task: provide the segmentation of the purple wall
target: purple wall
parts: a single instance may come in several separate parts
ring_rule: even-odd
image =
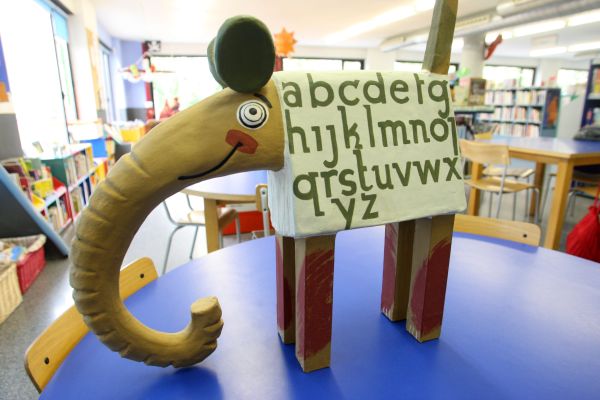
[[[128,81],[124,81],[127,109],[136,108],[145,108],[146,95],[145,88],[145,83],[143,82],[132,83]],[[121,64],[124,68],[138,61],[142,55],[142,42],[121,40]]]
[[[1,38],[0,39],[0,81],[4,82],[6,87],[7,92],[10,92],[9,82],[8,79],[5,61],[4,58],[2,45]]]

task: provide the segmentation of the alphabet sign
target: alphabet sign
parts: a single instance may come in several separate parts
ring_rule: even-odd
[[[302,237],[461,211],[466,207],[457,135],[447,76],[428,73],[378,72],[360,71],[355,73],[319,72],[280,72],[273,75],[282,104],[283,122],[285,133],[284,167],[278,171],[269,171],[268,183],[273,225],[280,235]]]

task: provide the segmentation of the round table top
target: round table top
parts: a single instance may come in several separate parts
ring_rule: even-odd
[[[224,328],[216,351],[201,364],[188,369],[158,368],[123,359],[103,346],[94,335],[88,334],[70,354],[41,395],[41,399],[166,399],[217,398],[244,399],[327,398],[373,399],[388,398],[462,399],[552,398],[597,399],[600,385],[600,265],[551,250],[461,234],[454,237],[441,339],[420,344],[405,331],[404,323],[391,323],[379,311],[381,286],[384,230],[379,227],[339,233],[336,240],[331,368],[304,374],[295,358],[293,345],[283,345],[277,335],[275,300],[275,254],[273,237],[247,242],[215,252],[177,268],[130,297],[125,303],[140,320],[157,329],[175,331],[188,324],[190,304],[200,296],[218,295],[223,310]]]
[[[185,190],[193,191],[195,195],[210,199],[236,201],[234,200],[254,202],[255,198],[257,184],[267,184],[267,171],[261,170],[234,174],[217,178],[210,179],[190,186]]]

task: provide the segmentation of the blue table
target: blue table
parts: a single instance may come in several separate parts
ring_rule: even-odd
[[[233,204],[254,203],[256,200],[256,185],[267,183],[267,171],[261,170],[257,171],[245,172],[207,180],[190,186],[182,192],[188,195],[202,197],[204,202],[205,226],[206,231],[207,249],[209,253],[220,249],[218,222],[218,207]]]
[[[443,331],[440,340],[420,344],[405,331],[403,323],[390,323],[379,311],[382,269],[383,229],[379,227],[339,233],[337,237],[331,368],[305,374],[296,361],[293,345],[281,345],[276,329],[274,237],[229,247],[175,269],[128,299],[126,305],[145,323],[158,329],[175,331],[185,326],[189,317],[189,305],[200,296],[216,294],[223,308],[224,329],[216,352],[197,367],[180,370],[151,367],[124,359],[102,346],[95,336],[87,335],[65,361],[42,394],[41,399],[287,399],[363,399],[402,398],[445,399],[598,399],[600,394],[600,265],[550,250],[460,234],[455,235],[447,293]]]

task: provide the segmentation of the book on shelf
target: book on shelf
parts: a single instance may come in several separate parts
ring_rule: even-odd
[[[73,212],[74,216],[77,216],[83,208],[85,203],[84,202],[84,196],[83,189],[81,186],[77,186],[70,192],[72,208],[73,208]]]

